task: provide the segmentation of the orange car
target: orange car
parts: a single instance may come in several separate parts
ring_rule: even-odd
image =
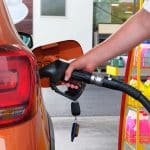
[[[0,3],[0,150],[54,150],[55,148],[54,134],[52,122],[44,106],[41,93],[41,87],[39,75],[38,70],[38,65],[40,67],[55,60],[59,58],[70,59],[77,57],[83,54],[80,46],[77,42],[71,41],[67,41],[55,43],[50,44],[39,47],[34,50],[34,56],[31,51],[20,39],[10,20],[5,7],[3,0],[1,0]],[[48,79],[42,79],[42,86],[47,88],[50,84]],[[23,40],[25,38],[31,42],[31,37],[25,34],[19,33]],[[33,45],[28,43],[30,48]]]
[[[1,0],[0,3],[0,150],[54,150],[54,139],[52,123],[49,117],[43,104],[40,87],[39,78],[36,61],[35,62],[35,58],[28,48],[23,44],[19,37],[16,33],[7,13],[4,2]]]

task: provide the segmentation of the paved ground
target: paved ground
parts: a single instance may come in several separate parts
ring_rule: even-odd
[[[56,150],[117,150],[117,136],[118,118],[120,107],[121,97],[121,93],[116,91],[110,90],[104,88],[100,88],[90,85],[88,85],[82,96],[81,96],[79,100],[81,107],[81,117],[79,117],[80,129],[80,133],[78,138],[72,143],[70,139],[71,129],[72,124],[74,119],[71,115],[70,106],[71,101],[55,93],[49,89],[43,89],[43,95],[47,110],[52,117],[53,122],[55,131]]]
[[[118,119],[119,117],[112,116],[110,117],[106,117],[102,116],[100,117],[82,117],[78,119],[80,124],[80,130],[79,137],[75,139],[76,140],[72,143],[70,140],[71,125],[73,120],[73,118],[67,117],[56,117],[52,118],[54,125],[56,148],[56,150],[117,150],[117,146],[118,124]]]

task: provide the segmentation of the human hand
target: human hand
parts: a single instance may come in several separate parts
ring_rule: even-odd
[[[72,83],[72,79],[70,82],[71,75],[74,70],[83,70],[89,72],[93,72],[96,66],[95,65],[94,61],[92,61],[92,59],[88,56],[85,55],[75,60],[71,63],[70,64],[66,71],[64,80],[67,82],[63,83],[68,87],[69,87],[73,88],[78,89],[80,85],[80,82],[74,81]]]

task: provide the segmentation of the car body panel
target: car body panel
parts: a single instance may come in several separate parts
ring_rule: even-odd
[[[50,139],[48,122],[47,115],[45,111],[44,105],[41,103],[38,104],[40,109],[38,111],[31,119],[25,122],[12,126],[0,129],[0,149],[3,150],[28,150],[50,150]]]

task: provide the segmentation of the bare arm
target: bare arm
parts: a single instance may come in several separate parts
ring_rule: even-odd
[[[124,23],[118,31],[112,35],[106,40],[102,43],[98,45],[94,48],[89,51],[88,53],[71,63],[66,72],[65,79],[66,80],[68,80],[70,78],[71,74],[74,69],[81,69],[89,71],[93,71],[95,68],[96,67],[106,61],[118,55],[126,52],[134,47],[145,39],[146,39],[150,38],[150,13],[149,13],[143,9],[136,14],[132,17],[125,23]]]
[[[97,63],[99,64],[113,57],[125,52],[129,50],[138,44],[145,39],[149,38],[150,36],[150,13],[149,13],[142,9],[142,10],[137,13],[136,15],[129,19],[126,23],[122,25],[122,27],[107,40],[93,49],[93,53],[95,50],[95,54],[99,56],[101,56],[97,59]]]

